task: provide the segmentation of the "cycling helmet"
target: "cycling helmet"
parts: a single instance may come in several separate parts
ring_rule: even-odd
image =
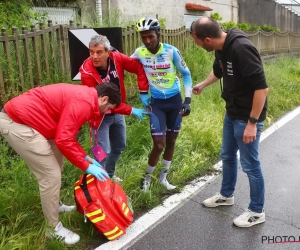
[[[154,30],[159,31],[160,29],[160,25],[157,19],[156,19],[152,17],[143,17],[137,22],[136,27],[137,31],[139,32],[143,31]]]

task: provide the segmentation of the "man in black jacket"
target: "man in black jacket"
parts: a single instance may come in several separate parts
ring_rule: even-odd
[[[241,215],[234,219],[233,223],[239,227],[250,227],[265,221],[264,202],[264,180],[258,156],[259,141],[266,116],[267,104],[267,95],[268,89],[260,56],[256,48],[245,34],[241,31],[237,29],[230,29],[227,33],[222,30],[219,25],[214,19],[207,17],[203,17],[192,23],[190,32],[192,37],[197,44],[208,51],[215,51],[215,59],[212,71],[207,78],[193,87],[193,93],[197,95],[201,93],[204,88],[216,82],[223,77],[222,97],[226,103],[226,112],[224,120],[223,133],[223,138],[220,156],[223,164],[223,178],[220,192],[210,198],[203,201],[203,205],[207,207],[216,207],[222,205],[234,205],[234,199],[233,195],[237,178],[238,163],[237,152],[240,151],[240,160],[242,168],[249,178],[250,190],[250,203],[247,210]]]

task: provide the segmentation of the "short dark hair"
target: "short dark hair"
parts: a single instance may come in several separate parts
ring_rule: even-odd
[[[190,33],[194,33],[199,39],[205,39],[206,37],[213,38],[220,38],[222,33],[222,30],[218,22],[213,19],[214,18],[208,17],[202,17],[197,20],[198,21],[193,22],[191,26]]]
[[[117,85],[111,82],[104,82],[97,85],[96,88],[98,96],[99,97],[108,96],[108,103],[112,104],[116,104],[116,106],[119,106],[121,102],[121,96],[120,91]]]

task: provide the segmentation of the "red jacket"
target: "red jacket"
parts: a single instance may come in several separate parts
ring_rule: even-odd
[[[112,112],[120,114],[129,115],[132,113],[132,107],[126,104],[126,91],[124,83],[124,70],[133,73],[137,74],[137,79],[138,85],[140,92],[148,92],[149,85],[146,74],[145,75],[144,69],[142,65],[139,61],[125,55],[115,50],[110,52],[110,57],[114,62],[119,77],[120,83],[120,90],[121,94],[122,102],[119,106],[112,109]],[[83,63],[79,70],[81,74],[81,80],[82,84],[90,87],[94,87],[103,82],[101,78],[95,67],[93,66],[91,58],[87,58]]]
[[[95,129],[100,125],[93,122],[98,118],[100,114],[97,91],[93,88],[85,86],[61,83],[34,88],[28,91],[23,94],[12,99],[5,104],[4,108],[9,117],[15,122],[29,126],[36,130],[47,139],[54,139],[56,145],[61,152],[71,163],[84,171],[88,168],[89,163],[83,159],[87,154],[75,138],[80,128],[87,120]]]

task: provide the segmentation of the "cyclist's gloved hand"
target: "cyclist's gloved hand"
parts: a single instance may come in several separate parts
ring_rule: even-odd
[[[138,116],[136,117],[140,120],[144,120],[143,115],[144,114],[146,114],[146,111],[142,109],[134,108],[132,108],[132,114],[136,116]]]
[[[100,167],[99,167],[93,163],[91,164],[90,164],[88,168],[86,170],[87,173],[92,175],[96,177],[98,180],[102,181],[106,181],[106,178],[109,178],[109,176],[107,172],[102,168],[100,164],[99,163]]]
[[[183,104],[182,105],[181,112],[180,110],[180,114],[183,118],[183,116],[187,116],[189,115],[191,111],[190,105],[191,101],[191,98],[189,97],[185,97],[185,100]]]
[[[149,102],[149,97],[148,93],[142,92],[139,94],[139,97],[142,103],[145,107],[148,106]]]

